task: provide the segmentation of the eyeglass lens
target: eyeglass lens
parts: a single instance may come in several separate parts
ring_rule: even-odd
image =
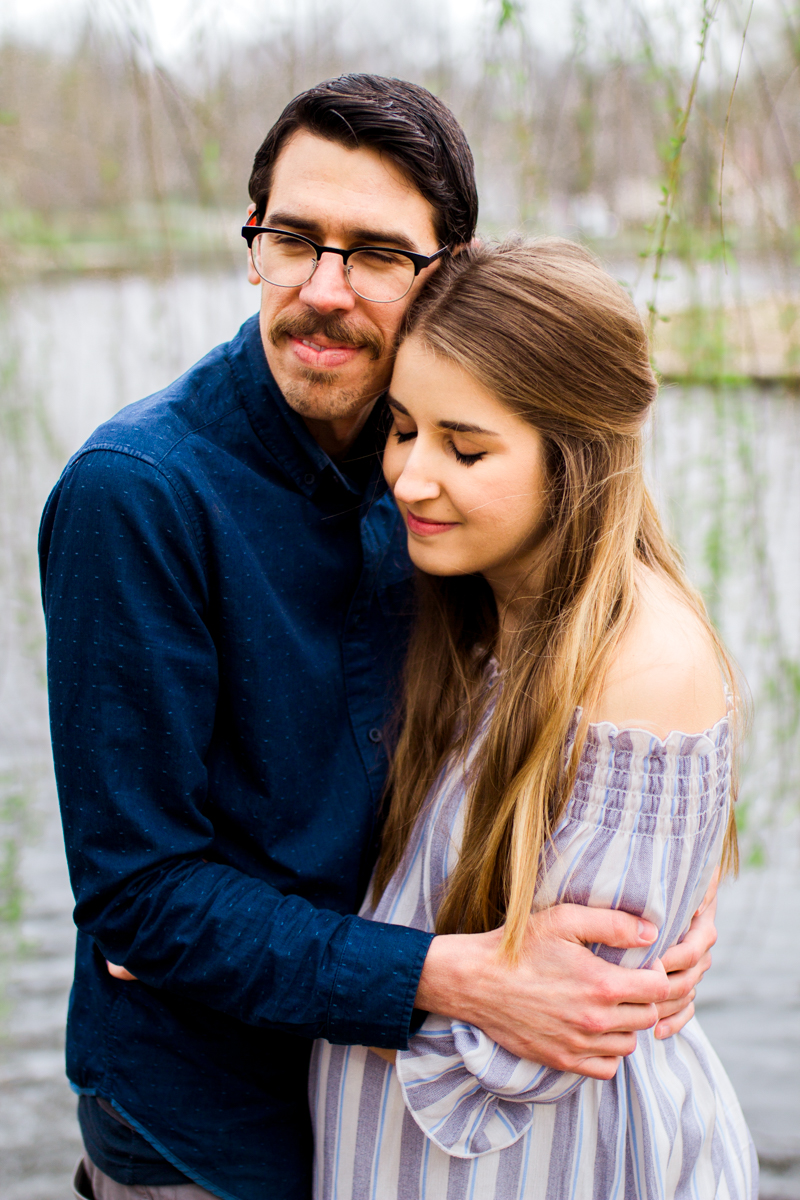
[[[382,250],[365,249],[357,251],[348,258],[347,272],[351,288],[362,298],[378,302],[390,302],[404,297],[414,283],[415,274],[413,262],[402,255]],[[261,233],[254,238],[252,248],[253,261],[258,273],[266,282],[283,287],[300,287],[309,280],[315,268],[316,258],[314,250],[305,242],[285,234],[275,233]]]

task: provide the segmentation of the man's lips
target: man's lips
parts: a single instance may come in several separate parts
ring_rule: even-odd
[[[406,510],[406,520],[409,531],[420,536],[428,536],[449,531],[457,526],[459,522],[440,522],[416,516],[410,510]]]
[[[360,353],[361,347],[344,344],[329,343],[323,338],[306,338],[302,339],[290,334],[288,340],[293,353],[304,366],[316,367],[323,369],[330,369],[342,366],[348,363]]]

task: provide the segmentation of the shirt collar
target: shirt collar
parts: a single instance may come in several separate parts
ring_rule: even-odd
[[[335,482],[354,495],[362,495],[362,490],[321,448],[308,430],[301,417],[289,407],[271,372],[262,343],[258,313],[246,321],[226,349],[237,390],[253,430],[272,456],[305,494],[312,495],[324,481]],[[383,404],[382,398],[375,406],[358,439],[364,453],[368,453],[370,444],[379,452],[385,439],[382,416]]]

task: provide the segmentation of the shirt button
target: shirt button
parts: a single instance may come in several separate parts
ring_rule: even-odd
[[[312,473],[308,473],[304,475],[304,483],[309,486],[313,485],[317,477]]]
[[[381,730],[377,728],[374,728],[369,731],[368,736],[370,741],[374,743],[380,743],[383,739],[383,735]]]

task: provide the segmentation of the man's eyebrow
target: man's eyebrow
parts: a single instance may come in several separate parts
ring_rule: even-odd
[[[279,211],[265,214],[264,225],[271,227],[287,227],[310,234],[319,235],[322,227],[314,220],[301,217],[288,211]]]
[[[494,437],[500,437],[501,435],[495,432],[470,423],[442,420],[436,423],[439,428],[446,429],[455,432],[477,434]],[[410,415],[404,405],[389,393],[387,393],[386,400],[389,405],[405,415]]]
[[[351,235],[354,244],[382,246],[390,246],[408,250],[412,252],[420,252],[414,242],[405,234],[399,231],[385,230],[373,230],[360,227],[352,230]]]
[[[391,246],[415,252],[419,252],[413,241],[405,234],[396,230],[378,230],[361,227],[354,227],[348,230],[349,241],[354,246],[362,245]],[[318,239],[322,234],[323,227],[318,221],[285,211],[270,212],[265,218],[265,225],[272,227],[287,227]]]

